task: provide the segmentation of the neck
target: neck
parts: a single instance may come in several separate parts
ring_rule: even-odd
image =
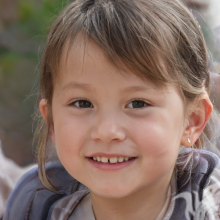
[[[155,220],[159,214],[165,204],[172,174],[171,174],[151,185],[123,198],[112,199],[100,197],[91,192],[92,201],[94,213],[97,220],[103,220],[101,219],[110,220],[125,220],[123,219],[130,220],[136,219],[141,220]]]

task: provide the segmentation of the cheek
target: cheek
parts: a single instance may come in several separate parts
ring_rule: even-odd
[[[130,125],[131,130],[130,135],[136,144],[144,154],[154,157],[163,156],[170,153],[171,151],[178,152],[180,144],[181,138],[181,132],[179,128],[182,121],[180,116],[171,119],[165,114],[160,114],[156,113],[146,116],[148,117],[137,120],[130,121]]]
[[[140,162],[142,165],[143,169],[142,171],[143,175],[148,174],[143,181],[154,181],[156,180],[168,172],[172,171],[175,165],[179,150],[179,138],[176,138],[176,141],[173,141],[175,129],[172,128],[172,126],[163,126],[163,123],[150,123],[149,120],[147,124],[142,121],[139,122],[136,126],[133,122],[133,131],[132,138],[138,148],[140,152],[141,158]]]
[[[62,117],[62,120],[55,120],[54,125],[54,134],[56,141],[56,143],[57,153],[60,159],[62,160],[66,158],[71,158],[70,162],[73,162],[73,158],[77,159],[81,154],[82,146],[85,144],[87,135],[86,133],[88,129],[86,129],[87,124],[84,122],[79,119],[81,118],[66,117]]]
[[[62,121],[56,124],[55,125],[56,146],[57,152],[59,159],[69,174],[75,178],[79,180],[81,180],[84,172],[84,165],[85,167],[84,160],[82,151],[84,144],[85,146],[85,131],[84,127],[82,123],[77,123],[77,120],[74,121],[74,124],[71,120],[67,120],[63,119]]]

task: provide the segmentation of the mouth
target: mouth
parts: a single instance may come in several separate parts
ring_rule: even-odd
[[[123,156],[118,157],[114,157],[98,156],[95,156],[91,157],[87,157],[88,161],[94,166],[102,170],[109,170],[107,171],[114,170],[118,170],[126,167],[132,164],[137,158],[138,157],[121,157]]]
[[[133,159],[135,157],[109,157],[111,158],[106,157],[102,157],[96,156],[98,157],[91,157],[90,159],[94,161],[96,161],[102,163],[112,163],[110,164],[121,163],[126,162]]]

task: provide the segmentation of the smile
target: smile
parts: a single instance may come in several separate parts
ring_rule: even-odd
[[[106,156],[98,156],[94,155],[96,156],[87,157],[87,159],[90,163],[93,166],[101,170],[110,171],[114,171],[122,169],[128,167],[136,161],[137,157],[131,157],[115,156],[111,155],[113,156],[108,155],[110,156],[104,155]]]
[[[102,157],[96,156],[98,157],[91,157],[92,160],[95,161],[102,163],[110,163],[114,164],[115,163],[120,163],[131,160],[133,158],[131,157],[109,157],[111,158],[106,157]]]

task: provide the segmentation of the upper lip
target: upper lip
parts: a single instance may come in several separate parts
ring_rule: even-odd
[[[136,156],[132,156],[121,154],[110,154],[98,152],[96,153],[94,153],[86,157],[98,157],[96,156],[101,157],[105,157],[109,158],[116,157],[131,157],[129,158],[134,157]]]

